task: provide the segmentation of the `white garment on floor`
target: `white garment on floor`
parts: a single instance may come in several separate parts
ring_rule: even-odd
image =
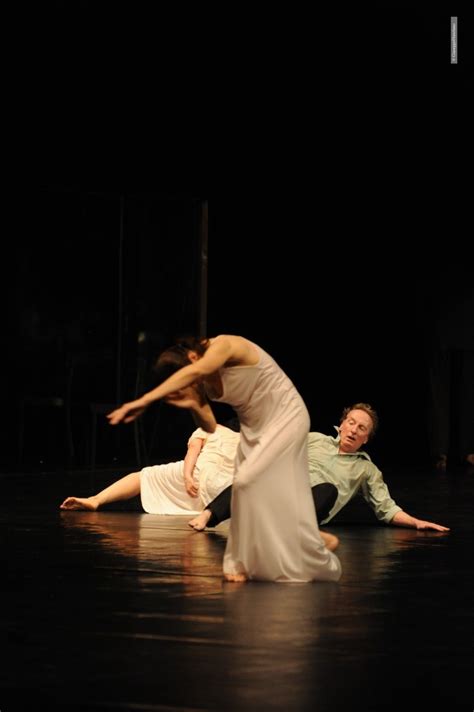
[[[197,459],[193,474],[195,479],[199,484],[199,495],[195,498],[187,494],[184,484],[184,460],[165,464],[146,467],[141,470],[141,500],[144,510],[149,513],[174,515],[183,514],[197,514],[224,489],[232,483],[235,455],[239,439],[239,433],[219,424],[214,433],[208,433],[200,428],[194,431],[189,439],[188,444],[196,438],[205,441]]]
[[[224,574],[244,573],[252,579],[286,582],[303,582],[315,580],[339,580],[341,568],[338,558],[326,548],[319,532],[309,481],[307,438],[309,427],[309,416],[303,400],[290,380],[272,358],[254,343],[260,361],[254,366],[223,367],[219,371],[223,387],[223,395],[215,399],[232,405],[238,414],[241,426],[240,441],[237,452],[232,495],[230,528],[224,559]]]

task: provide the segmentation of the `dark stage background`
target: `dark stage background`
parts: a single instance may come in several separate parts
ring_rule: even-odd
[[[468,264],[449,242],[423,249],[410,228],[421,215],[398,203],[397,215],[387,218],[394,206],[367,212],[335,226],[329,215],[336,208],[304,196],[286,195],[283,201],[274,196],[238,201],[209,198],[208,334],[239,333],[258,342],[278,360],[303,394],[311,415],[312,429],[330,432],[344,406],[358,400],[369,401],[379,410],[383,424],[371,450],[379,461],[396,462],[409,456],[419,463],[427,458],[427,384],[426,358],[430,327],[440,303],[455,290],[470,285]],[[138,370],[142,375],[139,391],[152,384],[150,372],[153,356],[179,333],[196,332],[199,326],[200,253],[199,248],[200,213],[206,198],[185,195],[92,193],[82,188],[39,187],[28,199],[37,219],[37,229],[15,246],[16,289],[11,293],[10,372],[16,391],[16,409],[2,457],[7,468],[18,466],[18,417],[24,419],[24,452],[21,467],[58,467],[67,461],[64,427],[68,370],[73,362],[70,402],[75,455],[69,467],[89,466],[91,427],[89,403],[111,403],[133,398]],[[180,454],[193,423],[187,414],[163,405],[145,416],[147,443],[155,460]],[[100,413],[98,426],[97,463],[103,466],[134,462],[135,452],[131,426],[119,428],[119,444]],[[64,408],[54,402],[28,401],[29,396],[64,398]],[[464,235],[464,227],[451,223],[449,230]],[[230,409],[220,408],[221,419],[231,417]],[[23,411],[17,409],[23,397],[28,397]],[[119,228],[123,209],[123,237]]]
[[[147,41],[150,62],[136,65],[127,53],[130,72],[105,72],[98,32],[88,34],[88,51],[79,61],[74,51],[88,26],[90,5],[76,4],[77,26],[65,21],[74,14],[56,3],[55,25],[63,53],[43,82],[46,112],[57,107],[81,98],[67,122],[49,122],[49,152],[44,171],[13,189],[12,206],[19,230],[5,244],[3,270],[8,292],[4,331],[5,377],[9,411],[2,433],[1,464],[4,471],[90,467],[93,430],[90,405],[128,400],[149,384],[151,358],[177,334],[198,330],[200,315],[202,210],[209,209],[206,333],[238,333],[256,341],[273,355],[298,386],[308,406],[313,429],[330,432],[343,407],[357,400],[370,401],[381,414],[381,429],[370,451],[381,466],[410,459],[418,465],[429,461],[427,359],[433,326],[448,294],[473,294],[465,245],[473,236],[463,164],[471,153],[464,130],[471,77],[467,21],[459,23],[462,63],[449,65],[449,17],[392,7],[376,14],[321,17],[316,34],[310,37],[304,18],[277,21],[260,39],[249,31],[244,57],[242,42],[222,35],[217,56],[222,67],[217,74],[208,47],[193,68],[175,53],[163,72],[163,24],[154,60]],[[163,406],[147,412],[141,433],[152,461],[181,456],[192,425],[189,415]],[[99,408],[95,464],[105,467],[135,465],[136,453],[133,426],[110,430]],[[108,90],[120,84],[120,102],[107,104]],[[104,148],[113,155],[113,165],[104,170]],[[141,96],[136,85],[145,79],[153,79]],[[192,132],[179,122],[191,112]],[[128,105],[127,131],[121,107]],[[233,415],[222,407],[220,419]],[[114,145],[112,130],[121,136]]]

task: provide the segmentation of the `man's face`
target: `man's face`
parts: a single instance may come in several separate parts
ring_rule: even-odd
[[[351,453],[356,452],[359,448],[367,442],[373,426],[371,417],[363,410],[355,409],[350,411],[346,417],[342,422],[339,429],[340,437],[340,452]]]

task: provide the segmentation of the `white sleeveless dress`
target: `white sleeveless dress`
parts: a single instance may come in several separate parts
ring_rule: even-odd
[[[315,580],[337,581],[341,574],[341,566],[338,558],[326,548],[319,532],[309,481],[307,438],[309,427],[309,416],[305,405],[294,385],[274,360],[260,347],[253,343],[259,354],[259,362],[254,366],[223,367],[219,371],[223,388],[222,396],[213,399],[230,404],[237,412],[241,427],[241,436],[236,456],[231,507],[230,529],[224,557],[224,574],[244,573],[250,579],[284,582],[305,582]]]

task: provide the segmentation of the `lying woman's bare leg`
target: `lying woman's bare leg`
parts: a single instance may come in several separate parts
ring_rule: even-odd
[[[339,540],[336,536],[320,530],[320,534],[326,546],[330,551],[334,551],[338,546],[339,544]]]
[[[195,530],[200,531],[204,530],[207,525],[210,518],[211,518],[212,513],[209,509],[204,509],[199,515],[188,522],[188,525],[195,529]]]
[[[140,493],[140,472],[136,472],[125,476],[100,492],[96,495],[87,498],[67,497],[60,506],[61,509],[72,510],[87,510],[94,511],[105,504],[120,500],[130,499]]]

